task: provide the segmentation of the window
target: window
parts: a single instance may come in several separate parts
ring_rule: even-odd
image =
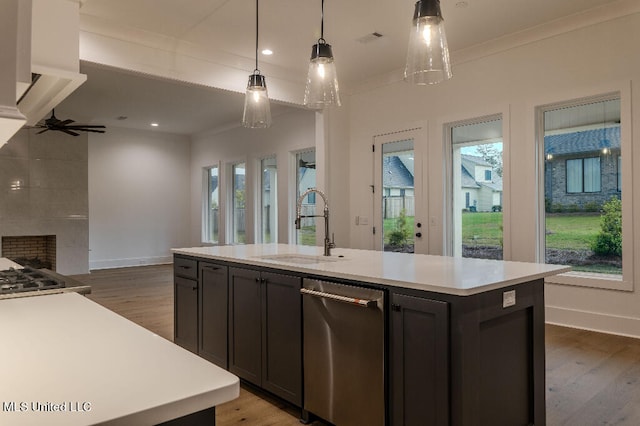
[[[450,158],[447,165],[450,169],[449,188],[449,198],[450,214],[448,218],[448,245],[447,252],[453,256],[478,258],[503,259],[503,221],[502,202],[503,183],[502,179],[503,163],[502,116],[491,116],[449,125],[445,129],[450,147]]]
[[[240,163],[232,165],[232,192],[231,196],[232,200],[232,209],[231,213],[232,221],[232,227],[231,244],[243,244],[246,242],[245,235],[245,228],[246,224],[245,219],[245,212],[246,192],[245,185],[246,181],[245,176],[245,163]]]
[[[384,196],[382,198],[382,209],[383,247],[384,251],[395,251],[415,253],[414,225],[415,221],[414,162],[415,156],[413,139],[391,141],[382,144],[382,184]]]
[[[601,187],[600,170],[600,157],[593,158],[573,159],[566,160],[566,171],[567,193],[585,193],[600,192]]]
[[[316,168],[315,149],[297,153],[295,161],[297,166],[296,185],[296,201],[307,189],[316,187]],[[303,218],[301,221],[301,227],[296,234],[296,243],[303,245],[316,245],[316,227],[315,218]],[[302,215],[312,215],[316,214],[315,203],[315,194],[313,193],[303,199],[301,211]]]
[[[204,186],[205,190],[203,220],[203,242],[212,243],[219,243],[219,166],[213,166],[204,169]]]
[[[261,172],[261,200],[260,205],[261,227],[260,234],[263,243],[270,243],[277,242],[277,169],[275,156],[261,160],[260,168]]]
[[[541,128],[539,133],[542,137],[538,139],[542,169],[540,174],[542,181],[541,187],[544,191],[540,232],[542,257],[546,263],[571,265],[574,272],[568,274],[567,283],[597,286],[608,286],[584,282],[586,278],[596,278],[600,281],[621,281],[623,274],[623,260],[626,256],[624,246],[629,247],[624,230],[629,213],[623,210],[622,180],[621,165],[625,155],[621,135],[621,102],[618,94],[604,96],[538,108]],[[571,277],[580,277],[574,283]]]

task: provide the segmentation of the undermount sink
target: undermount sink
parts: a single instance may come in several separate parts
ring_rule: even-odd
[[[258,258],[265,260],[270,260],[284,262],[288,263],[305,264],[313,264],[329,262],[335,262],[339,260],[338,258],[334,257],[313,255],[295,254],[274,254],[270,255],[255,256]]]

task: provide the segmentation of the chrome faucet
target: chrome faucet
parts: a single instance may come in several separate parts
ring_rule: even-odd
[[[315,188],[309,188],[298,198],[296,208],[296,217],[295,224],[297,229],[301,229],[301,219],[311,217],[324,217],[325,227],[324,250],[324,256],[330,256],[330,252],[331,248],[335,248],[334,235],[330,241],[329,236],[329,211],[327,197],[323,192]],[[324,202],[324,211],[323,215],[301,215],[301,209],[304,198],[311,193],[316,193],[321,196]]]

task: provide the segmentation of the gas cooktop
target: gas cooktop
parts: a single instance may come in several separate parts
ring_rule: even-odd
[[[35,269],[28,267],[22,269],[12,268],[6,270],[0,271],[0,294],[45,290],[60,288],[66,287],[64,281],[49,274],[42,270]]]

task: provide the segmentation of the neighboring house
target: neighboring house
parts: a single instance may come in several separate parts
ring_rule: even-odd
[[[472,211],[485,212],[493,211],[497,209],[501,209],[503,189],[502,178],[495,171],[492,166],[481,157],[465,154],[461,154],[461,187],[463,204],[464,208]]]
[[[414,177],[412,168],[399,156],[383,156],[383,218],[397,218],[403,209],[407,216],[415,216]]]
[[[548,206],[552,208],[577,206],[580,210],[590,206],[600,205],[608,200],[613,196],[620,197],[621,186],[620,141],[620,126],[602,128],[550,135],[544,137],[545,153],[545,195]]]

